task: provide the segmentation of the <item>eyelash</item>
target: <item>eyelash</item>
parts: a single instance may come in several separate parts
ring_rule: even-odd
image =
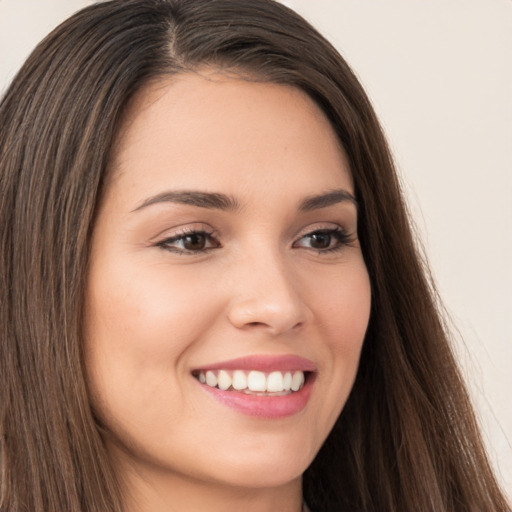
[[[207,252],[213,249],[220,247],[220,243],[215,240],[215,231],[208,231],[200,229],[186,229],[176,234],[157,243],[156,245],[162,249],[180,254],[197,254]],[[216,245],[212,247],[208,247],[200,249],[189,249],[173,247],[170,244],[180,241],[184,241],[185,238],[195,236],[204,237],[205,240],[210,242],[215,241]]]
[[[301,236],[293,245],[295,247],[298,241],[302,240],[308,237],[312,237],[316,235],[326,236],[330,237],[331,242],[333,238],[337,242],[335,246],[322,249],[312,248],[309,249],[314,250],[319,254],[323,254],[336,252],[342,250],[346,246],[347,246],[354,241],[354,237],[352,236],[345,230],[340,227],[334,228],[326,228],[316,229]]]
[[[183,255],[192,254],[201,254],[221,247],[220,243],[215,238],[215,231],[209,231],[198,229],[188,229],[178,233],[157,243],[156,246],[168,251]],[[354,241],[354,237],[341,228],[338,227],[334,228],[328,228],[316,229],[302,235],[293,245],[293,247],[301,247],[296,244],[307,237],[320,236],[328,236],[330,244],[333,238],[337,242],[335,246],[321,249],[310,247],[309,249],[321,254],[331,253],[339,251]],[[188,237],[203,237],[206,242],[213,243],[211,247],[206,247],[199,249],[194,249],[178,248],[170,245],[179,241],[183,242]]]

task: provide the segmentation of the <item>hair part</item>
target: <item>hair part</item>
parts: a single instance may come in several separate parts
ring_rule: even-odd
[[[8,512],[62,510],[73,512],[122,511],[121,487],[103,444],[101,430],[90,407],[82,353],[82,317],[91,231],[124,114],[133,95],[154,79],[207,66],[235,72],[247,79],[285,84],[300,88],[316,101],[330,120],[349,158],[359,205],[359,236],[372,287],[372,311],[356,381],[348,402],[326,442],[304,476],[304,497],[313,510],[405,511],[508,510],[489,465],[469,401],[445,332],[436,294],[416,246],[388,147],[368,98],[348,65],[321,35],[293,11],[270,0],[114,0],[87,7],[62,24],[37,47],[14,80],[0,104],[0,285],[3,295],[0,311],[0,375],[0,510]]]

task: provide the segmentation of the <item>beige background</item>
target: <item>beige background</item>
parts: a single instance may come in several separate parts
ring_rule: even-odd
[[[512,496],[512,376],[512,51],[512,2],[508,0],[393,0],[282,0],[303,15],[332,41],[358,73],[371,98],[388,134],[418,228],[442,296],[460,335],[456,340],[461,362],[471,388],[492,458],[508,493]],[[32,48],[50,29],[75,10],[92,2],[84,0],[0,0],[0,90],[4,89]]]

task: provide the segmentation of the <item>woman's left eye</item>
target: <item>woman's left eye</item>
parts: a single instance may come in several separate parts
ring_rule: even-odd
[[[181,233],[163,240],[157,244],[157,246],[170,251],[180,253],[198,253],[207,251],[207,250],[220,247],[220,243],[213,237],[213,234],[205,231],[191,231],[189,232]]]
[[[331,229],[320,229],[308,233],[299,238],[293,245],[293,247],[299,247],[311,249],[321,252],[327,252],[339,250],[353,241],[352,237],[341,228],[335,228]]]

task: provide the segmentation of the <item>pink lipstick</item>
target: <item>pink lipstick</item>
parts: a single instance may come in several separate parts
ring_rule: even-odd
[[[283,356],[249,356],[207,365],[193,371],[192,373],[204,391],[223,404],[247,415],[265,418],[281,418],[295,414],[302,410],[307,404],[310,397],[316,374],[316,366],[312,361],[293,355]]]

